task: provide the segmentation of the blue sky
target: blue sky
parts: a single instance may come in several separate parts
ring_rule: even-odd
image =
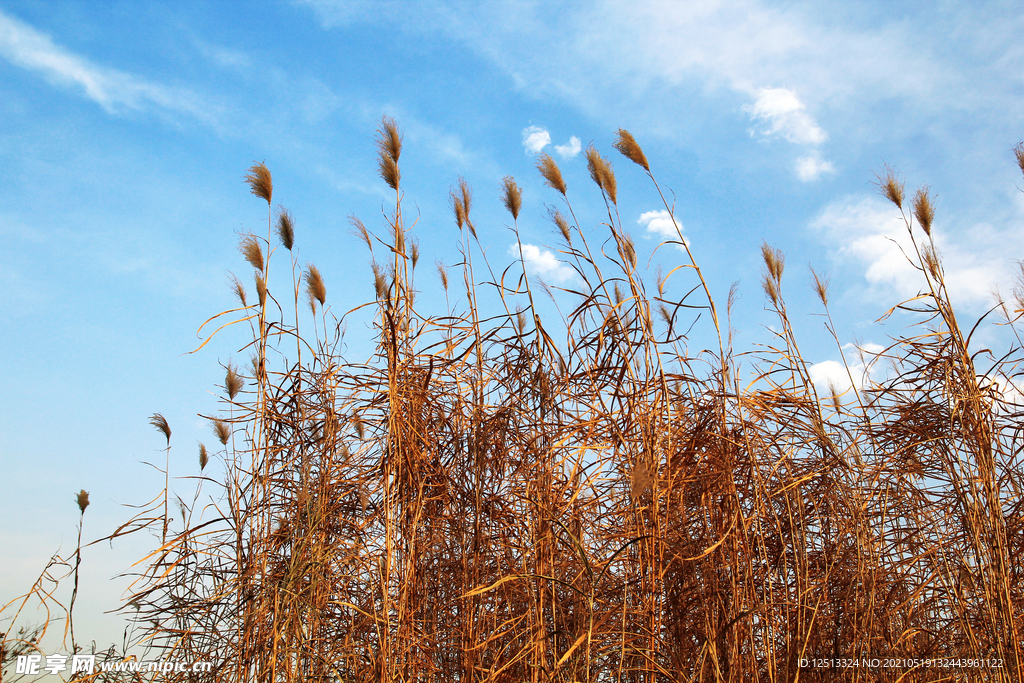
[[[196,441],[215,441],[202,414],[216,411],[216,386],[244,338],[230,332],[193,356],[199,323],[232,304],[225,274],[248,272],[236,248],[238,232],[266,230],[266,208],[241,181],[253,161],[265,161],[274,175],[274,201],[294,212],[299,259],[319,265],[336,315],[373,297],[368,255],[347,224],[352,213],[380,231],[382,206],[392,193],[377,176],[373,135],[383,115],[395,116],[405,135],[401,173],[408,206],[418,211],[424,263],[458,261],[447,191],[463,175],[476,191],[476,224],[493,264],[507,266],[514,240],[497,196],[502,177],[513,174],[525,192],[520,228],[531,270],[552,284],[569,284],[544,204],[559,205],[533,169],[539,151],[559,160],[584,230],[600,231],[600,197],[579,151],[591,143],[612,160],[619,180],[622,223],[632,228],[644,262],[671,224],[643,172],[610,149],[617,127],[635,134],[661,184],[674,192],[677,218],[719,300],[738,281],[737,348],[747,351],[770,338],[760,283],[762,240],[788,254],[784,291],[807,357],[824,378],[841,356],[824,331],[806,265],[828,272],[841,341],[875,348],[900,328],[874,322],[885,310],[922,286],[895,246],[904,234],[896,212],[873,189],[874,174],[888,164],[900,170],[911,189],[928,184],[938,200],[935,229],[955,304],[968,320],[990,308],[993,288],[1011,291],[1024,228],[1023,182],[1010,149],[1024,137],[1024,15],[1019,3],[738,2],[415,2],[308,0],[297,2],[0,2],[0,353],[0,472],[2,601],[29,586],[52,553],[72,548],[78,513],[72,497],[81,487],[91,492],[85,537],[106,534],[160,487],[163,477],[141,462],[161,458],[162,439],[146,420],[161,411],[172,427],[172,475],[196,475]],[[100,643],[121,637],[117,619],[104,615],[126,584],[107,580],[140,556],[141,544],[94,546],[84,557],[79,623],[92,623]],[[367,328],[354,320],[347,333],[349,358],[364,359],[369,352]],[[422,306],[444,306],[430,268],[421,268]],[[670,270],[683,255],[663,247],[651,262]]]

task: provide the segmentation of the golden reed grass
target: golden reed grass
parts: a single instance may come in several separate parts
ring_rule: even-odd
[[[1019,403],[1013,402],[1021,347],[983,364],[954,316],[933,238],[934,205],[926,188],[915,193],[907,212],[902,181],[888,168],[877,185],[905,219],[925,294],[899,306],[913,324],[874,361],[893,366],[887,380],[863,382],[849,366],[850,392],[818,394],[784,305],[784,253],[764,244],[763,290],[779,321],[772,343],[744,355],[755,362],[755,382],[740,377],[728,318],[736,292],[721,312],[681,232],[687,267],[656,275],[654,296],[636,265],[635,247],[618,219],[616,181],[609,162],[591,146],[586,155],[591,176],[608,202],[604,230],[618,248],[596,259],[578,222],[558,165],[542,154],[537,169],[564,205],[549,214],[563,240],[560,254],[578,276],[573,299],[530,277],[522,260],[499,274],[489,264],[472,220],[472,191],[463,179],[450,193],[453,227],[461,248],[461,282],[436,262],[449,310],[433,316],[415,307],[417,244],[402,216],[399,126],[385,118],[377,135],[380,176],[397,194],[381,237],[351,219],[371,258],[370,309],[376,353],[368,363],[348,362],[339,351],[343,322],[330,313],[325,282],[314,265],[280,284],[297,302],[290,320],[271,297],[270,265],[278,243],[291,253],[298,237],[292,214],[280,209],[274,226],[270,170],[256,163],[245,180],[269,208],[266,236],[244,235],[241,252],[256,272],[258,301],[249,303],[233,275],[230,286],[242,306],[208,320],[251,326],[251,374],[227,364],[222,413],[211,418],[221,449],[209,455],[201,444],[199,486],[216,487],[210,505],[177,500],[181,519],[170,519],[167,488],[144,511],[107,538],[158,528],[162,541],[138,574],[128,612],[137,625],[136,638],[168,658],[216,662],[215,681],[465,682],[860,681],[1020,680],[1024,530]],[[1001,668],[800,668],[801,659],[891,657],[926,660],[954,656],[999,660]],[[557,300],[574,302],[562,322],[543,323],[532,296],[537,286]],[[648,159],[632,135],[619,129],[613,146],[655,181]],[[520,187],[508,176],[498,196],[515,223],[524,207]],[[709,320],[714,349],[689,354],[696,316]],[[827,279],[813,273],[813,286],[834,337]],[[30,632],[4,638],[4,656],[24,651]],[[54,580],[49,567],[31,593],[46,602]],[[684,278],[682,299],[668,295],[671,278]],[[170,426],[157,414],[152,421],[170,444]],[[220,480],[207,469],[212,455],[224,463]],[[481,311],[480,299],[497,302],[499,311]],[[310,314],[298,314],[303,285]]]

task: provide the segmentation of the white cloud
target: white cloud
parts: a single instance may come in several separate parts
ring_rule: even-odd
[[[831,397],[832,387],[841,395],[847,393],[856,385],[858,391],[866,387],[871,379],[877,379],[883,368],[877,360],[877,356],[885,348],[876,344],[869,343],[858,346],[849,343],[842,348],[846,363],[834,360],[827,360],[813,364],[807,369],[820,398]]]
[[[796,171],[800,180],[804,182],[811,182],[819,179],[822,175],[835,173],[835,169],[832,163],[821,159],[819,155],[815,154],[810,154],[798,158],[796,165]]]
[[[682,224],[677,220],[673,218],[667,210],[653,210],[641,214],[637,222],[645,228],[647,235],[657,237],[663,240],[674,240],[678,242],[680,233],[683,229]],[[691,243],[684,237],[687,245]],[[676,246],[681,249],[681,245]]]
[[[538,126],[529,126],[523,130],[523,145],[527,153],[535,155],[540,153],[547,145],[551,144],[551,138],[548,131]]]
[[[575,136],[571,136],[569,142],[564,145],[559,145],[555,146],[555,150],[562,158],[570,158],[579,154],[582,148],[580,139]]]
[[[916,258],[906,228],[897,208],[880,198],[848,198],[828,205],[809,227],[821,233],[836,258],[856,263],[864,268],[864,278],[880,299],[891,305],[893,294],[903,298],[909,298],[927,289],[923,274],[913,267],[906,257]],[[1007,256],[1005,244],[1020,241],[1020,228],[999,230],[988,224],[976,224],[950,233],[939,222],[932,228],[936,247],[943,265],[945,281],[954,304],[980,305],[991,302],[993,292],[998,285],[1013,282],[1012,262]]]
[[[572,268],[557,258],[552,251],[525,242],[522,246],[522,256],[528,272],[539,276],[549,281],[557,283],[564,283],[574,278],[575,272]],[[519,258],[519,249],[517,244],[512,244],[508,251],[509,255],[515,258]]]
[[[752,120],[762,125],[758,132],[767,137],[779,136],[795,144],[808,145],[819,145],[827,139],[827,134],[818,125],[813,118],[806,113],[804,105],[792,90],[781,88],[762,88],[756,91],[757,96],[753,104],[744,105],[743,109],[749,114]]]
[[[0,11],[0,56],[15,65],[42,74],[46,79],[55,84],[80,88],[86,96],[112,114],[124,109],[145,110],[150,108],[187,114],[202,120],[211,121],[210,107],[187,90],[159,85],[118,70],[99,66],[55,44],[49,37],[30,26]]]

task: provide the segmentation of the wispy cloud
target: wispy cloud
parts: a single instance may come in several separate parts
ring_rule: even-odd
[[[835,169],[832,163],[824,160],[816,153],[812,153],[798,158],[796,165],[796,171],[800,180],[804,182],[811,182],[817,180],[822,176],[826,174],[835,174]]]
[[[914,252],[904,223],[895,207],[881,199],[852,197],[829,204],[810,225],[832,247],[835,258],[864,269],[863,276],[872,291],[887,303],[893,294],[910,298],[926,288],[923,274],[914,267],[908,257],[914,258]],[[1022,235],[1018,225],[999,229],[991,225],[979,224],[954,231],[949,230],[948,224],[941,216],[932,227],[937,250],[942,261],[946,284],[955,304],[979,305],[990,302],[996,286],[1012,281],[1012,261],[1006,255],[1005,244],[1019,242]]]
[[[538,126],[529,126],[523,130],[523,145],[526,153],[535,155],[540,153],[544,148],[551,143],[551,137],[548,131]]]
[[[522,247],[522,256],[528,273],[537,275],[548,281],[556,283],[565,283],[575,278],[575,271],[561,260],[551,251],[532,244],[524,243]],[[517,244],[511,244],[508,251],[509,255],[515,258],[520,258],[519,248]]]
[[[193,93],[185,89],[157,84],[119,70],[101,66],[58,45],[48,36],[0,10],[0,56],[15,65],[37,73],[56,85],[77,89],[109,113],[119,113],[127,110],[185,114],[208,123],[214,123],[212,108]]]

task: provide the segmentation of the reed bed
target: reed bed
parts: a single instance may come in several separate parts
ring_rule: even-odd
[[[184,661],[215,661],[215,681],[464,682],[901,681],[1020,680],[1022,587],[1021,407],[1014,397],[1021,357],[1019,340],[1006,355],[980,354],[955,317],[932,236],[934,209],[926,189],[907,199],[898,177],[887,169],[878,186],[903,217],[915,248],[907,254],[920,273],[921,295],[892,309],[912,323],[874,362],[889,366],[883,381],[850,376],[853,391],[820,395],[799,348],[783,297],[785,256],[765,244],[763,289],[778,322],[769,343],[741,353],[732,347],[729,299],[717,303],[681,233],[682,263],[666,277],[640,272],[633,240],[620,222],[612,163],[591,147],[585,156],[607,210],[607,221],[581,230],[555,160],[541,155],[537,168],[560,205],[550,213],[577,284],[553,294],[567,312],[562,320],[542,321],[534,298],[558,290],[530,277],[522,260],[496,271],[480,247],[470,187],[461,181],[450,196],[463,261],[449,270],[439,264],[440,285],[454,304],[438,315],[416,307],[419,246],[402,204],[399,127],[385,118],[377,135],[381,179],[395,192],[394,204],[379,235],[352,221],[372,260],[373,300],[335,318],[321,273],[295,258],[292,214],[275,207],[270,170],[258,163],[245,176],[252,193],[268,205],[266,232],[242,237],[240,251],[253,272],[255,297],[235,278],[238,306],[209,320],[203,330],[231,324],[252,330],[247,367],[225,366],[222,412],[209,416],[218,447],[201,446],[201,468],[215,458],[224,475],[200,475],[192,502],[171,499],[167,490],[111,537],[149,529],[162,541],[142,566],[128,610],[149,647]],[[959,656],[998,660],[1002,668],[801,668],[800,660],[889,658],[929,660]],[[376,352],[366,363],[352,363],[340,354],[341,325],[349,316],[372,314]],[[619,130],[613,146],[657,185],[645,153],[628,132]],[[515,180],[506,178],[498,194],[516,228],[523,200]],[[995,311],[1009,334],[1024,308],[1024,282],[1017,298]],[[833,331],[827,281],[813,276],[828,330]],[[711,348],[690,354],[694,318]],[[152,420],[172,445],[167,421]]]

